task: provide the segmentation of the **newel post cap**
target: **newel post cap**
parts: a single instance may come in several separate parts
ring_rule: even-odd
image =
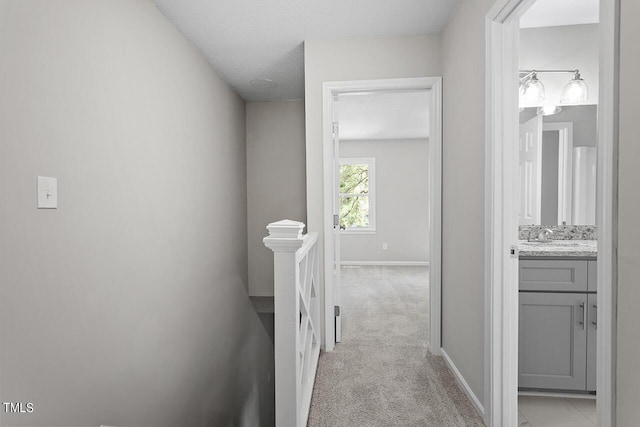
[[[302,246],[304,239],[302,232],[305,227],[305,223],[286,219],[272,223],[271,223],[266,227],[270,234],[262,240],[265,246],[271,249],[275,252],[285,251],[286,252],[295,251]]]

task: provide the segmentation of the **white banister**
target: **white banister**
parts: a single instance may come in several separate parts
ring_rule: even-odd
[[[319,269],[317,243],[318,237],[317,233],[302,234],[304,223],[288,220],[282,220],[268,225],[269,236],[263,239],[264,244],[274,252],[274,307],[275,329],[274,337],[275,357],[275,397],[276,427],[306,427],[320,349],[320,314],[318,280]]]

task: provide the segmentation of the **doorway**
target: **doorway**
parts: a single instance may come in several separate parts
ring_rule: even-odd
[[[487,202],[485,235],[487,244],[485,326],[485,367],[486,423],[490,426],[518,425],[518,344],[519,340],[518,279],[518,208],[520,203],[517,174],[518,170],[518,147],[510,142],[518,139],[518,87],[519,19],[536,0],[499,0],[487,16],[487,161],[486,193],[489,198]],[[597,411],[597,425],[615,427],[615,338],[616,254],[614,248],[615,236],[617,140],[615,131],[616,117],[616,37],[618,0],[600,0],[599,53],[599,83],[597,209],[598,239],[597,278]]]
[[[340,284],[341,274],[340,239],[341,231],[340,214],[340,195],[338,191],[340,172],[339,129],[337,125],[339,108],[338,98],[349,94],[394,93],[428,91],[430,95],[428,112],[429,136],[429,225],[428,229],[429,249],[430,268],[429,273],[430,288],[429,293],[429,349],[434,354],[439,354],[440,346],[440,294],[441,210],[441,143],[441,77],[338,82],[323,83],[324,107],[323,127],[324,211],[326,227],[324,231],[325,265],[324,310],[325,316],[323,337],[325,350],[331,352],[341,337],[341,303]],[[353,163],[375,169],[375,163],[370,165],[365,161]],[[361,225],[370,227],[373,218],[366,218]]]
[[[334,101],[334,109],[338,111],[336,132],[338,159],[338,203],[340,249],[336,256],[340,268],[339,293],[340,317],[336,324],[336,342],[351,341],[360,339],[367,335],[379,335],[377,342],[384,343],[388,336],[402,334],[403,328],[393,328],[393,323],[414,324],[416,328],[408,342],[426,342],[428,338],[429,182],[429,121],[430,91],[386,90],[373,92],[340,94]],[[388,319],[384,323],[377,319]]]

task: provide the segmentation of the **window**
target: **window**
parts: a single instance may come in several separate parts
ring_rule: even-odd
[[[340,187],[339,191],[340,213],[340,228],[348,232],[375,232],[375,201],[374,194],[375,188],[374,186],[375,178],[374,174],[375,158],[344,158],[340,160]]]

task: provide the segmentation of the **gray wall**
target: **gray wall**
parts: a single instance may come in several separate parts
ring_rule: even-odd
[[[638,101],[640,86],[637,75],[640,64],[638,53],[638,40],[640,40],[640,28],[637,24],[640,14],[640,2],[633,0],[621,0],[620,51],[620,91],[619,178],[618,275],[618,337],[617,371],[618,427],[637,425],[640,414],[640,336],[640,310],[640,286],[638,282],[640,275],[640,253],[638,243],[640,239],[640,228],[637,223],[640,216],[640,170],[637,163],[640,158],[640,145],[638,139],[640,128]]]
[[[485,127],[485,17],[495,0],[462,0],[450,18],[443,34],[442,57],[444,89],[443,112],[443,234],[442,345],[481,402],[484,398],[484,221],[485,191],[484,187]]]
[[[565,106],[560,113],[543,117],[543,123],[573,122],[573,143],[574,147],[583,146],[590,146],[595,147],[597,144],[597,124],[598,118],[596,105],[583,105],[579,106]],[[525,108],[520,114],[520,123],[524,123],[535,116],[537,112],[537,108]]]
[[[340,154],[341,158],[354,157],[375,157],[375,167],[376,234],[341,234],[341,260],[347,262],[359,261],[396,262],[425,262],[429,260],[429,178],[428,139],[411,139],[405,140],[340,141]],[[389,248],[383,251],[382,246],[386,242]]]
[[[542,135],[542,159],[541,194],[541,225],[558,225],[558,178],[559,156],[559,131],[545,131]]]
[[[422,35],[416,36],[359,38],[334,40],[317,40],[305,41],[305,102],[307,197],[308,230],[320,232],[320,262],[324,262],[322,232],[324,228],[323,215],[322,114],[322,82],[375,79],[434,76],[441,75],[440,58],[441,39],[439,35]],[[323,282],[324,270],[320,268],[320,278]]]
[[[148,0],[111,0],[3,0],[0,18],[0,193],[3,197],[0,212],[0,321],[2,402],[34,402],[35,411],[29,415],[0,415],[2,425],[255,426],[273,419],[273,384],[266,381],[272,368],[272,344],[247,296],[245,104]],[[58,210],[35,210],[36,175],[58,177],[60,201]]]
[[[304,101],[280,101],[278,102],[255,102],[247,103],[246,129],[247,133],[247,181],[249,280],[249,293],[253,296],[273,296],[273,277],[274,271],[273,252],[264,246],[262,239],[267,235],[266,224],[286,218],[306,223],[306,195],[304,113]]]

